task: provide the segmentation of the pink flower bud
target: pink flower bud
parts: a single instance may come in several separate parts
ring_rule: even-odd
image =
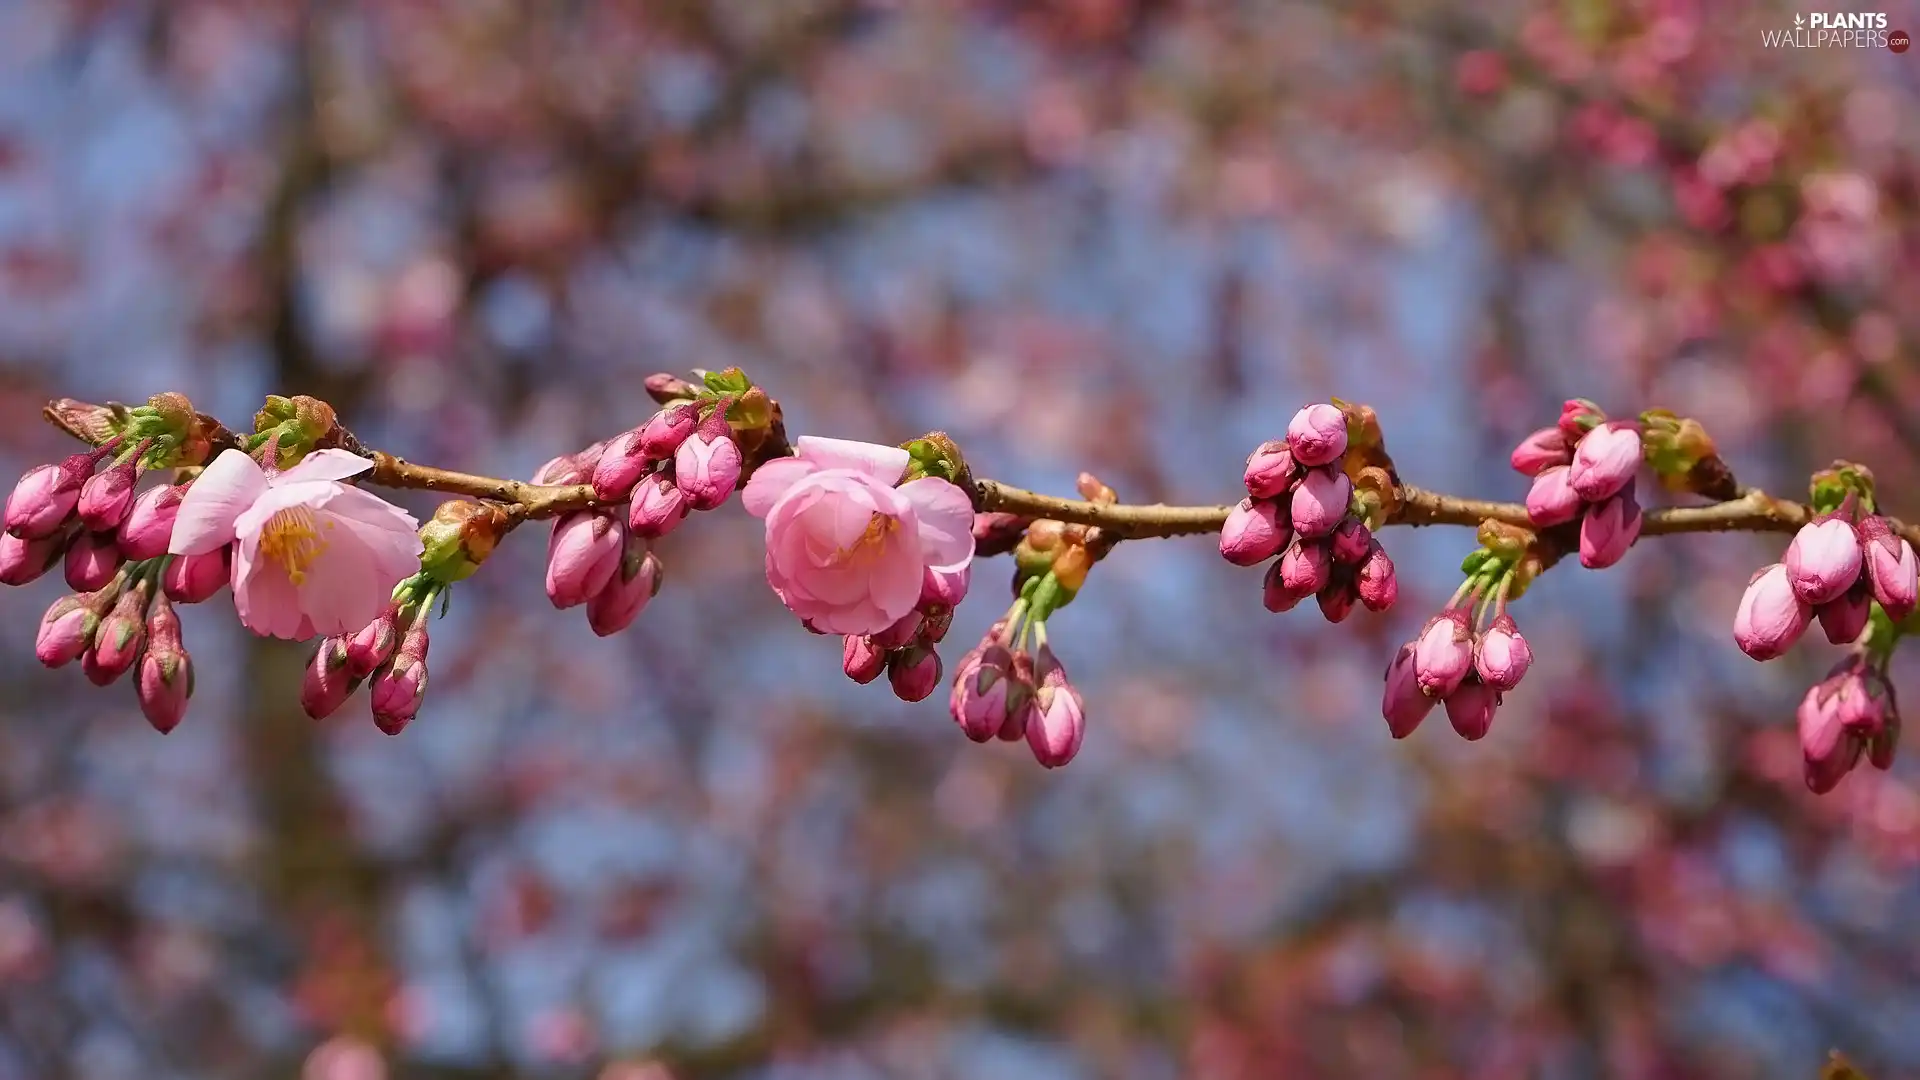
[[[1460,736],[1470,741],[1477,741],[1487,734],[1500,701],[1500,691],[1475,679],[1468,679],[1446,697],[1444,703],[1449,722]]]
[[[201,555],[172,557],[162,573],[162,588],[172,602],[189,604],[203,602],[219,592],[228,583],[233,548],[229,545]]]
[[[1605,569],[1617,563],[1626,553],[1637,539],[1643,523],[1643,515],[1631,489],[1619,492],[1604,502],[1589,508],[1582,521],[1580,535],[1580,562],[1589,569]]]
[[[975,541],[975,553],[977,557],[991,557],[1012,552],[1024,537],[1030,521],[1018,515],[997,512],[975,514],[972,530]]]
[[[872,635],[873,646],[883,651],[890,651],[904,648],[916,640],[924,622],[924,616],[919,610],[912,610],[888,627]]]
[[[887,660],[887,672],[891,688],[902,701],[919,702],[930,696],[942,680],[942,665],[937,653],[928,646],[915,645],[889,654]]]
[[[1415,648],[1412,643],[1400,647],[1386,672],[1382,711],[1394,739],[1403,739],[1415,731],[1436,703],[1422,691],[1415,672]]]
[[[1328,469],[1311,469],[1293,491],[1290,503],[1290,513],[1293,530],[1301,537],[1315,539],[1331,535],[1348,513],[1352,494],[1352,483],[1345,474]]]
[[[142,712],[156,731],[166,735],[177,726],[183,718],[194,687],[194,675],[190,656],[184,651],[165,652],[150,650],[142,660],[136,683],[137,694]]]
[[[562,516],[553,527],[549,544],[546,591],[555,608],[564,609],[585,603],[605,587],[620,565],[624,532],[615,519],[605,514],[591,511],[576,511]]]
[[[1300,540],[1289,546],[1278,563],[1281,584],[1288,592],[1298,594],[1302,597],[1313,595],[1326,586],[1331,577],[1332,561],[1326,544]]]
[[[302,707],[309,717],[318,720],[327,718],[349,698],[359,682],[350,673],[346,641],[330,636],[320,642],[309,662],[303,679],[300,696]]]
[[[1007,724],[1011,708],[1024,705],[1024,699],[1015,696],[1016,685],[1013,654],[1006,647],[995,642],[971,651],[963,657],[953,685],[950,701],[950,713],[968,739],[978,743],[988,742]]]
[[[588,601],[587,614],[589,625],[597,635],[604,637],[620,632],[632,624],[659,590],[663,582],[663,565],[650,549],[650,542],[629,534],[616,572],[607,586]]]
[[[426,662],[429,644],[427,630],[428,612],[422,611],[415,615],[396,654],[387,667],[376,673],[372,685],[372,709],[376,726],[387,735],[398,735],[417,714],[427,689],[428,671]]]
[[[635,429],[623,433],[610,440],[593,471],[591,482],[597,498],[607,502],[624,501],[652,464],[642,448],[641,429]]]
[[[345,642],[347,674],[355,681],[366,679],[391,657],[399,639],[398,612],[394,607],[390,607]]]
[[[1787,549],[1783,562],[1795,593],[1808,604],[1819,605],[1837,599],[1849,589],[1859,577],[1863,566],[1862,544],[1853,524],[1840,517],[1828,516],[1801,527]]]
[[[1816,615],[1827,638],[1832,644],[1845,645],[1857,642],[1866,627],[1871,613],[1871,589],[1863,576],[1839,598],[1816,607]]]
[[[92,473],[97,457],[92,454],[76,454],[59,463],[38,466],[24,474],[7,498],[5,510],[5,531],[24,539],[39,539],[53,535],[76,507],[82,485]]]
[[[876,647],[869,636],[848,635],[844,638],[843,655],[843,672],[856,683],[864,685],[873,682],[886,668],[886,652]],[[955,693],[959,694],[959,685],[956,681]],[[965,660],[961,676],[965,675]]]
[[[144,588],[138,587],[123,592],[110,614],[101,624],[90,649],[82,656],[83,671],[91,681],[100,686],[110,685],[134,666],[146,644],[145,617],[148,597]]]
[[[1276,614],[1289,611],[1308,597],[1316,594],[1318,590],[1302,591],[1288,586],[1283,573],[1284,559],[1270,564],[1263,581],[1263,607]]]
[[[1509,615],[1501,614],[1480,638],[1475,651],[1475,670],[1483,683],[1501,693],[1513,690],[1520,682],[1533,660],[1530,647]]]
[[[65,579],[69,587],[80,593],[92,592],[104,588],[116,575],[124,560],[112,534],[83,531],[76,536],[67,550],[65,561]]]
[[[187,490],[188,486],[168,484],[149,489],[135,499],[117,534],[117,541],[123,555],[130,561],[143,561],[167,554],[179,508]]]
[[[1025,738],[1034,706],[1034,695],[1036,690],[1035,669],[1032,656],[1023,651],[1013,654],[1013,672],[1008,693],[1008,709],[1005,721],[996,733],[996,737],[1003,742],[1017,742]]]
[[[1565,434],[1557,426],[1537,430],[1525,438],[1511,454],[1510,463],[1514,470],[1533,478],[1546,469],[1555,466],[1570,465],[1573,459],[1572,450]]]
[[[582,460],[584,452],[576,455],[562,455],[549,460],[534,473],[532,482],[539,485],[566,486],[590,482],[597,467],[598,456],[593,456],[591,466],[583,466]]]
[[[970,584],[970,565],[964,565],[957,568],[928,566],[924,572],[922,590],[919,604],[923,610],[932,604],[950,608],[957,607],[967,595]]]
[[[1397,599],[1398,585],[1394,564],[1378,540],[1372,540],[1369,545],[1368,553],[1356,572],[1356,588],[1359,600],[1371,611],[1380,612],[1390,609]]]
[[[1866,574],[1874,597],[1895,622],[1905,621],[1920,604],[1920,567],[1913,548],[1905,538],[1893,532],[1886,519],[1877,515],[1871,515],[1863,520],[1859,528]]]
[[[940,643],[948,633],[953,617],[953,609],[944,605],[932,604],[924,604],[919,610],[924,615],[917,639],[918,643],[931,645]]]
[[[52,605],[44,615],[39,628],[35,648],[37,659],[48,668],[59,668],[78,658],[91,647],[101,621],[99,614],[80,597],[66,596]]]
[[[1341,520],[1332,535],[1331,554],[1337,563],[1352,566],[1360,565],[1367,559],[1374,545],[1371,531],[1358,517],[1348,516]]]
[[[138,469],[136,457],[112,466],[88,478],[80,489],[77,510],[83,524],[90,530],[108,532],[116,530],[126,516],[134,498]]]
[[[1784,564],[1773,564],[1754,576],[1741,600],[1734,621],[1734,635],[1739,648],[1753,659],[1765,661],[1777,658],[1793,645],[1809,626],[1813,610],[1794,591]]]
[[[1458,610],[1451,610],[1431,618],[1414,643],[1415,676],[1422,691],[1435,698],[1445,698],[1459,688],[1472,668],[1473,656],[1472,636],[1466,614]]]
[[[1633,480],[1642,463],[1642,442],[1637,428],[1627,423],[1612,423],[1594,429],[1578,442],[1569,471],[1568,483],[1587,502],[1599,502],[1619,492]]]
[[[1025,735],[1036,760],[1043,766],[1050,769],[1066,765],[1076,756],[1084,740],[1085,728],[1084,703],[1049,648],[1042,645],[1036,663],[1040,681],[1029,709]]]
[[[1901,732],[1902,723],[1900,715],[1895,707],[1889,686],[1887,702],[1887,714],[1880,734],[1868,738],[1866,750],[1869,762],[1876,768],[1885,771],[1892,767]]]
[[[673,460],[680,445],[694,433],[699,424],[699,405],[695,402],[689,401],[660,410],[642,428],[642,447],[645,454],[654,461]]]
[[[1845,701],[1842,692],[1843,683],[1856,676],[1850,673],[1833,675],[1810,688],[1797,711],[1797,726],[1805,764],[1805,782],[1816,795],[1828,793],[1856,766],[1864,748],[1864,739],[1846,726]]]
[[[720,406],[694,434],[680,443],[674,455],[674,479],[691,509],[704,511],[713,509],[724,503],[739,481],[742,469],[742,455],[725,418],[725,406]]]
[[[1606,421],[1606,414],[1594,403],[1585,399],[1568,399],[1563,405],[1557,426],[1570,444],[1578,442],[1588,432]]]
[[[1316,593],[1317,602],[1323,616],[1329,623],[1336,624],[1343,622],[1351,613],[1357,600],[1354,581],[1350,575],[1343,571],[1333,575],[1329,583]]]
[[[1288,424],[1287,441],[1293,460],[1303,466],[1311,467],[1328,465],[1340,459],[1346,451],[1348,438],[1345,417],[1338,407],[1325,403],[1317,403],[1301,409]]]
[[[69,540],[63,531],[50,536],[31,540],[19,538],[9,533],[0,533],[0,584],[15,586],[25,585],[44,575],[60,557]]]
[[[1230,513],[1220,535],[1220,550],[1223,558],[1237,566],[1252,566],[1271,558],[1283,548],[1290,538],[1288,528],[1278,517],[1279,507],[1274,501],[1249,498],[1241,501]]]
[[[629,527],[634,534],[644,539],[659,539],[674,530],[688,515],[690,509],[684,496],[671,477],[664,474],[655,474],[643,479],[634,491],[628,521]]]
[[[1562,466],[1551,466],[1537,474],[1526,498],[1526,505],[1530,521],[1536,526],[1544,528],[1562,524],[1572,520],[1579,514],[1584,504],[1577,492],[1570,486],[1570,468]]]
[[[1243,477],[1246,488],[1252,497],[1259,499],[1274,498],[1283,495],[1291,488],[1295,473],[1295,463],[1287,442],[1283,439],[1264,442],[1248,457]]]

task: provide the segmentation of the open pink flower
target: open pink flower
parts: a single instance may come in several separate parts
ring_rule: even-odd
[[[422,545],[414,517],[376,496],[341,482],[373,467],[371,461],[338,449],[317,450],[291,469],[269,475],[244,452],[229,449],[214,460],[188,490],[180,506],[169,548],[174,555],[201,555],[235,544],[230,581],[241,622],[260,635],[299,640],[315,636],[353,634],[374,620],[386,608],[394,586],[417,571]]]
[[[965,491],[943,479],[927,477],[894,488],[909,464],[908,452],[895,447],[806,436],[797,440],[795,457],[772,460],[757,469],[741,495],[747,511],[767,521],[766,567],[769,584],[791,610],[820,633],[862,635],[883,631],[917,606],[926,568],[957,569],[968,565],[973,555],[972,508]]]

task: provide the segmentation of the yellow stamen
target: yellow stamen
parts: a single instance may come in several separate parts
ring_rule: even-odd
[[[297,587],[305,583],[307,571],[326,549],[327,543],[321,537],[314,514],[305,505],[280,510],[270,517],[262,530],[259,545],[262,555],[285,568],[291,583]],[[326,526],[331,529],[335,522],[327,521]]]
[[[883,547],[886,537],[900,530],[899,519],[875,511],[870,517],[869,524],[863,533],[850,548],[837,548],[831,559],[831,565],[838,566],[851,562],[866,563],[878,556]]]

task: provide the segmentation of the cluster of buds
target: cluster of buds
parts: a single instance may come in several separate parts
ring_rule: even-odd
[[[1302,408],[1290,421],[1286,439],[1264,442],[1248,459],[1243,479],[1249,496],[1231,511],[1220,535],[1221,555],[1236,566],[1253,566],[1273,559],[1264,579],[1264,604],[1271,612],[1286,612],[1312,596],[1328,622],[1341,623],[1359,602],[1371,611],[1384,611],[1394,603],[1398,589],[1394,565],[1368,524],[1378,525],[1378,502],[1361,498],[1347,469],[1350,444],[1370,437],[1371,417],[1357,408],[1321,403]],[[1360,428],[1361,440],[1349,438],[1353,428]]]
[[[1886,676],[1884,651],[1863,648],[1838,663],[1826,678],[1809,689],[1797,712],[1798,732],[1803,752],[1805,783],[1816,795],[1830,792],[1864,758],[1880,770],[1891,769],[1901,727],[1893,686]]]
[[[1579,521],[1579,554],[1582,565],[1595,570],[1615,565],[1639,537],[1644,515],[1635,496],[1636,477],[1646,455],[1640,421],[1609,421],[1596,404],[1579,398],[1565,402],[1558,425],[1533,432],[1513,452],[1510,458],[1513,469],[1534,479],[1525,503],[1531,523],[1544,529]]]
[[[1047,615],[1067,601],[1059,585],[1050,576],[1029,578],[1019,600],[960,661],[950,697],[950,713],[967,738],[977,743],[1025,740],[1037,761],[1046,768],[1063,767],[1077,755],[1085,737],[1086,718],[1084,701],[1050,647],[1045,624]]]
[[[970,583],[971,567],[941,568],[925,568],[921,595],[916,608],[882,632],[870,635],[845,635],[842,668],[849,678],[860,684],[872,683],[884,671],[894,693],[905,702],[919,702],[931,696],[942,680],[944,669],[936,648],[949,630],[956,606],[965,598]]]
[[[59,668],[79,659],[84,675],[97,686],[108,686],[137,667],[135,688],[142,712],[155,729],[164,734],[174,729],[184,716],[194,683],[192,662],[183,645],[180,624],[170,598],[172,590],[160,583],[169,564],[164,557],[126,565],[99,589],[61,598],[43,615],[36,642],[36,656],[46,667]]]
[[[1508,601],[1520,595],[1540,568],[1523,531],[1489,521],[1480,530],[1482,545],[1462,565],[1467,577],[1441,613],[1429,620],[1415,639],[1400,648],[1386,671],[1382,710],[1394,738],[1408,737],[1428,715],[1436,701],[1444,703],[1450,724],[1464,739],[1477,740],[1486,735],[1504,694],[1518,686],[1533,660],[1530,647],[1505,609]]]
[[[301,706],[315,720],[325,719],[339,709],[363,683],[371,681],[371,705],[375,724],[386,734],[397,735],[414,719],[423,703],[427,687],[428,624],[438,604],[444,612],[449,585],[424,572],[404,580],[395,590],[388,608],[372,622],[354,634],[322,638],[308,665],[301,690]]]

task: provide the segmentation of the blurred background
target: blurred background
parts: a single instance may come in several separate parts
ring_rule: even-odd
[[[1394,744],[1377,709],[1385,660],[1456,586],[1466,530],[1391,531],[1404,582],[1397,610],[1330,628],[1308,607],[1277,618],[1206,538],[1121,544],[1050,629],[1092,717],[1081,758],[1049,774],[1020,746],[967,744],[936,699],[910,706],[840,675],[838,641],[804,633],[764,587],[758,524],[733,505],[666,539],[667,586],[632,631],[604,641],[541,595],[542,532],[516,534],[436,625],[428,706],[397,739],[374,730],[364,697],[318,725],[296,703],[307,647],[246,638],[226,596],[182,612],[200,679],[188,722],[164,739],[144,724],[131,692],[37,667],[30,642],[59,574],[0,597],[0,1078],[1017,1080],[1367,1078],[1812,1078],[1837,1046],[1878,1079],[1920,1075],[1920,814],[1915,755],[1816,800],[1803,791],[1792,709],[1840,650],[1812,643],[1763,668],[1732,647],[1737,594],[1783,537],[1665,537],[1601,576],[1564,563],[1513,608],[1539,659],[1481,744],[1462,744],[1440,719]],[[1920,56],[1875,48],[1763,48],[1796,9],[1670,0],[1183,2],[1175,0],[315,0],[0,0],[0,475],[71,451],[36,415],[50,396],[133,401],[173,388],[237,426],[272,392],[322,395],[370,445],[441,466],[513,477],[647,416],[646,374],[740,364],[783,403],[789,431],[891,442],[943,427],[983,475],[1062,495],[1090,468],[1132,501],[1231,501],[1245,454],[1306,402],[1336,395],[1374,405],[1408,481],[1468,495],[1519,499],[1506,451],[1577,393],[1621,415],[1659,404],[1703,420],[1743,480],[1792,494],[1836,455],[1870,463],[1891,513],[1919,516]],[[949,666],[1003,608],[1009,564],[983,561],[947,645]],[[1882,0],[1892,28],[1920,29],[1914,3]],[[1894,681],[1920,695],[1920,668],[1902,657]]]

